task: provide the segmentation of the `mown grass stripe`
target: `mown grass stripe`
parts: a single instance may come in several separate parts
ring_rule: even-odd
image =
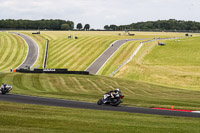
[[[90,83],[91,83],[94,88],[93,89],[98,93],[104,93],[96,83],[89,79],[85,79]]]
[[[2,61],[3,59],[2,65],[1,63],[0,69],[4,69],[5,71],[5,69],[9,70],[11,68],[7,68],[5,67],[9,64],[8,63],[10,64],[12,62],[8,59],[12,56],[16,54],[12,51],[16,48],[14,47],[13,49],[12,45],[13,47],[12,43],[13,45],[13,39],[9,34],[7,37],[6,35],[6,40],[8,41],[5,42],[6,48],[6,49],[7,50],[3,51],[3,55],[1,59]]]
[[[75,52],[77,48],[80,49],[78,48],[80,44],[82,44],[83,41],[87,41],[86,40],[82,40],[78,42],[75,44],[68,44],[68,46],[64,48],[61,49],[63,50],[57,49],[59,50],[57,56],[53,55],[52,54],[52,59],[54,60],[51,60],[51,64],[58,64],[55,66],[58,66],[60,62],[61,59],[68,57],[75,56],[72,54],[74,50]],[[91,39],[86,39],[89,40]],[[49,52],[51,52],[50,50]]]
[[[11,40],[9,36],[7,36],[9,35],[5,36],[5,41],[6,39],[4,46],[5,44],[5,49],[4,49],[2,54],[4,55],[2,55],[0,60],[4,61],[2,63],[6,62],[6,59],[9,53],[10,49],[12,50],[11,47],[10,43],[11,45]],[[4,65],[3,63],[2,65]],[[1,67],[1,66],[0,65],[0,67]]]
[[[10,71],[10,68],[15,68],[24,61],[26,53],[25,52],[27,48],[24,42],[21,38],[9,33],[3,33],[3,36],[1,38],[2,42],[1,40],[2,46],[0,48],[0,55],[3,55],[1,56],[0,57],[0,71]]]
[[[79,87],[80,91],[87,92],[87,91],[83,86],[80,81],[81,80],[74,77],[71,79],[73,79],[78,87]]]
[[[89,41],[84,44],[86,45],[81,45],[81,46],[78,51],[77,49],[76,51],[71,54],[74,55],[73,58],[73,60],[70,60],[63,65],[72,66],[70,67],[75,69],[74,70],[78,69],[75,67],[79,65],[76,64],[79,63],[78,60],[80,57],[83,57],[86,63],[87,57],[88,56],[83,56],[85,52],[86,53],[89,48],[93,47],[93,45],[89,42],[92,42],[96,40],[98,40],[98,38],[91,40],[89,40]],[[77,62],[74,62],[75,61]]]
[[[23,78],[24,74],[16,74],[15,76],[14,74],[13,82],[13,86],[14,84],[13,88],[17,88],[18,90],[21,89],[26,90],[30,90],[24,86],[23,83]]]
[[[74,77],[70,77],[69,79],[71,86],[71,88],[75,91],[80,92],[79,87],[76,82],[76,80],[74,80]]]
[[[71,65],[70,62],[67,62],[71,68],[75,69],[74,70],[78,69],[79,70],[86,70],[84,69],[88,66],[86,65],[88,62],[89,59],[90,61],[90,56],[87,55],[86,57],[86,52],[87,54],[89,50],[90,51],[93,51],[93,55],[94,53],[93,48],[97,47],[96,44],[98,44],[99,40],[100,39],[97,39],[97,43],[95,42],[93,42],[93,44],[85,46],[86,47],[84,51],[83,49],[82,52],[77,52],[80,53],[76,56],[78,57],[79,57],[79,58],[71,60],[71,61]],[[100,53],[102,52],[99,51],[95,51],[95,54]],[[105,46],[100,46],[97,48],[101,49],[101,47],[105,48],[103,47]],[[76,62],[72,62],[74,60],[76,60]],[[85,56],[81,56],[84,55],[85,55]],[[93,57],[92,55],[91,57]],[[84,59],[84,63],[83,61]]]
[[[66,49],[70,49],[70,47],[74,45],[75,47],[74,43],[76,42],[71,43],[69,42],[71,44],[65,43],[60,43],[62,44],[59,43],[60,46],[56,47],[58,48],[53,48],[50,46],[55,45],[50,43],[49,52],[49,56],[48,60],[52,60],[52,61],[57,58],[63,53],[66,52]]]
[[[7,55],[6,60],[5,58],[6,62],[5,61],[3,65],[1,65],[0,69],[4,68],[5,69],[10,70],[10,68],[9,68],[11,64],[12,64],[14,67],[17,60],[15,60],[20,58],[18,57],[17,57],[21,50],[18,46],[17,43],[18,43],[14,36],[10,35],[9,35],[11,42],[11,47],[9,53]],[[23,56],[23,53],[22,54]]]

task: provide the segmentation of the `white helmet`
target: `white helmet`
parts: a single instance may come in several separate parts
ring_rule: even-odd
[[[120,91],[119,88],[114,89],[117,91]]]

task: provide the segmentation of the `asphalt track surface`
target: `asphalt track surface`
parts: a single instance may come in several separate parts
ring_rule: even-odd
[[[148,108],[132,107],[124,106],[120,106],[116,107],[107,105],[97,105],[96,103],[92,103],[73,101],[60,99],[48,98],[32,96],[19,95],[13,94],[8,94],[4,95],[0,95],[0,101],[5,101],[9,102],[22,103],[29,104],[46,105],[50,106],[65,107],[75,108],[86,109],[91,109],[96,110],[113,111],[123,112],[134,113],[140,113],[145,114],[160,115],[175,116],[184,117],[191,117],[200,118],[200,114],[199,113],[183,112],[176,111],[162,110]]]
[[[26,66],[32,67],[36,61],[37,60],[39,51],[38,46],[35,41],[31,38],[23,34],[14,32],[9,32],[11,33],[19,36],[24,39],[28,47],[28,52],[26,58],[23,63],[19,66],[16,68],[26,68]]]
[[[129,41],[134,41],[143,40],[147,40],[145,39],[125,39],[123,40],[119,40],[111,44],[109,48],[107,49],[94,61],[85,71],[87,71],[91,74],[97,74],[98,72],[101,68],[112,56],[123,44]]]

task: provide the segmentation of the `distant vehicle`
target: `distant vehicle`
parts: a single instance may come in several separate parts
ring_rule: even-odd
[[[167,45],[164,43],[158,43],[158,45],[163,46]]]
[[[135,36],[135,34],[132,34],[128,33],[129,36]]]
[[[12,90],[12,86],[7,84],[2,83],[0,90],[2,94],[4,94],[8,93]]]
[[[110,91],[104,94],[104,98],[102,98],[96,103],[99,105],[106,104],[110,105],[109,104],[113,106],[117,106],[124,101],[122,101],[122,100],[124,96],[122,94],[119,90],[120,89],[117,89],[113,91]]]

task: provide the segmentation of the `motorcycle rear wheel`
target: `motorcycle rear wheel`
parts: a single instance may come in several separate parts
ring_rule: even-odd
[[[120,98],[119,99],[118,98],[116,102],[111,102],[110,104],[113,106],[117,106],[122,102]]]

